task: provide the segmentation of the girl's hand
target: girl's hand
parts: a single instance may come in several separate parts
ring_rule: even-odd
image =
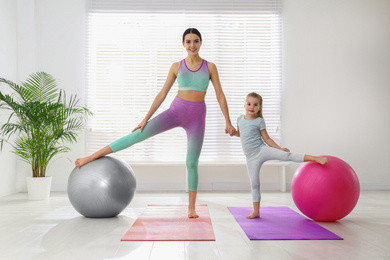
[[[291,151],[287,148],[282,148],[283,151],[289,152]]]
[[[144,119],[136,128],[132,130],[132,132],[137,131],[135,130],[140,129],[140,132],[142,132],[144,128],[147,123],[146,119],[145,121]]]
[[[227,125],[225,129],[225,133],[227,133],[231,136],[235,136],[237,132],[235,128],[231,125]]]

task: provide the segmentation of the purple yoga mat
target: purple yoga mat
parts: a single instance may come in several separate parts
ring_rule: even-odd
[[[247,219],[246,216],[253,212],[253,207],[227,207],[250,240],[344,240],[342,238],[287,207],[261,207],[261,218],[251,219]]]

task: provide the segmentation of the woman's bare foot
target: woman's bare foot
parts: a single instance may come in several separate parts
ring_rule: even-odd
[[[94,153],[86,157],[76,159],[75,164],[76,167],[80,167],[90,162],[102,157],[111,153],[113,153],[113,152],[109,145],[106,146]]]
[[[76,167],[80,167],[94,160],[92,157],[93,156],[89,156],[85,157],[76,159],[75,164]]]
[[[188,213],[188,217],[191,218],[198,218],[199,216],[196,212],[196,210],[194,209],[190,209],[189,207]]]
[[[197,193],[198,192],[189,190],[189,200],[188,213],[188,217],[191,218],[197,218],[199,217],[197,213],[196,212],[196,199]]]
[[[260,218],[260,213],[258,212],[252,212],[251,214],[246,217],[247,218],[249,219]]]

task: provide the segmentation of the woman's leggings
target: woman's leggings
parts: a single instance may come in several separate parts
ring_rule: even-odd
[[[304,154],[302,154],[287,152],[271,147],[264,145],[262,145],[257,152],[246,156],[247,168],[248,174],[250,179],[252,196],[253,202],[260,202],[261,198],[260,189],[260,170],[264,162],[271,160],[291,161],[298,162],[304,162]]]
[[[197,191],[198,181],[198,162],[204,139],[205,127],[206,107],[205,102],[193,102],[184,100],[176,97],[172,103],[169,109],[163,112],[148,122],[141,133],[139,129],[119,139],[110,144],[109,145],[113,152],[119,151],[129,147],[148,138],[176,127],[182,127],[186,130],[187,136],[187,153],[186,162],[188,177],[188,189],[191,191]]]

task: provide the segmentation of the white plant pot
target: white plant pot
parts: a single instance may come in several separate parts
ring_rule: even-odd
[[[52,177],[50,176],[48,177],[26,177],[27,181],[28,196],[29,200],[44,200],[49,198],[50,196],[51,185],[52,181]]]

